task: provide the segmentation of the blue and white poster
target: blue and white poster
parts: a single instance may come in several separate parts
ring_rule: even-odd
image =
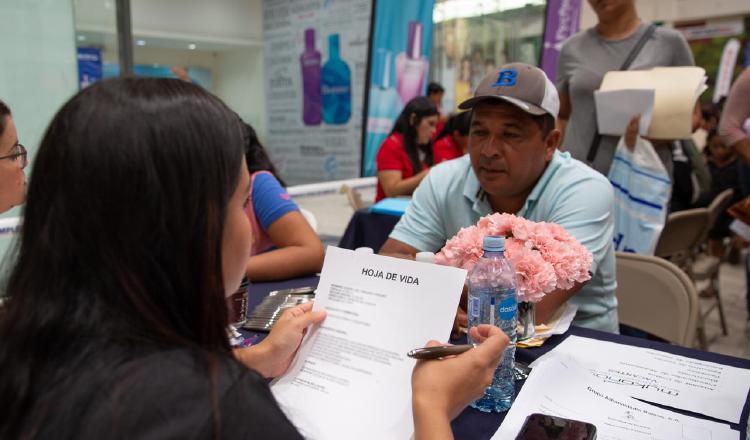
[[[362,169],[362,176],[373,176],[376,172],[375,159],[380,145],[389,135],[395,121],[406,103],[413,98],[425,94],[429,69],[429,59],[432,41],[432,29],[434,0],[428,0],[417,2],[404,2],[400,0],[376,0],[370,59],[370,85],[368,93],[367,119]]]
[[[77,47],[77,56],[79,83],[80,89],[83,89],[95,82],[102,79],[103,73],[101,51],[100,49],[91,47]]]
[[[368,49],[372,4],[372,0],[263,0],[263,25],[266,110],[268,121],[267,148],[278,170],[288,184],[292,185],[359,177],[362,151],[361,145]]]

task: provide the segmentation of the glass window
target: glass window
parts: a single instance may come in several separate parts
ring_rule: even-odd
[[[444,85],[445,93],[442,106],[446,113],[454,111],[459,103],[471,96],[478,83],[487,71],[506,63],[518,61],[538,66],[544,28],[545,0],[437,0],[433,16],[434,24],[432,54],[430,66],[430,79]]]

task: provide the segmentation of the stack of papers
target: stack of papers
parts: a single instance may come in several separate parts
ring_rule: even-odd
[[[531,364],[532,368],[552,358],[560,356],[573,358],[591,372],[591,376],[598,382],[618,385],[625,394],[635,398],[701,414],[734,423],[738,423],[750,388],[750,370],[695,359],[656,350],[573,336],[569,337],[554,349]]]
[[[587,422],[597,426],[597,439],[618,440],[673,440],[677,439],[694,440],[736,440],[739,433],[730,429],[728,425],[686,416],[641,402],[626,395],[621,387],[594,379],[586,369],[569,356],[557,356],[544,361],[534,368],[499,429],[492,438],[493,440],[512,439],[518,434],[527,416],[533,413],[539,413]]]
[[[610,71],[605,75],[599,90],[595,96],[600,132],[605,134],[622,135],[631,117],[638,114],[651,119],[650,124],[641,126],[641,134],[656,139],[686,139],[692,136],[692,115],[697,98],[707,89],[705,70],[699,67],[658,67],[650,70],[636,71]]]

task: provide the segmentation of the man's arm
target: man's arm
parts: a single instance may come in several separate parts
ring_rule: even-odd
[[[535,313],[535,321],[538,323],[547,323],[553,316],[558,309],[567,301],[571,298],[583,287],[585,283],[575,283],[577,284],[568,290],[557,290],[545,295],[541,301],[536,304]]]
[[[555,223],[564,228],[592,253],[593,259],[590,270],[593,278],[597,275],[600,264],[613,264],[608,259],[614,258],[613,245],[614,221],[613,217],[614,201],[614,195],[610,182],[598,174],[581,180],[573,187],[555,195],[553,208],[546,221]],[[546,294],[536,307],[536,316],[537,322],[547,322],[564,303],[579,293],[586,283],[577,283],[569,290],[559,290]],[[581,203],[585,196],[586,203]]]
[[[379,252],[380,255],[384,255],[408,259],[414,259],[416,254],[419,250],[412,246],[393,238],[388,238],[387,240],[381,248]]]

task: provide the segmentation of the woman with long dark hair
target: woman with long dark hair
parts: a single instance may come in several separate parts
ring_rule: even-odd
[[[25,178],[24,171],[27,161],[27,153],[25,147],[19,143],[16,128],[11,115],[11,111],[5,103],[0,100],[0,213],[8,210],[14,206],[23,203],[25,196]]]
[[[319,238],[301,213],[299,208],[286,191],[284,185],[266,151],[260,142],[253,127],[244,122],[245,144],[245,159],[250,175],[251,182],[248,201],[245,211],[252,227],[254,239],[250,258],[246,266],[247,275],[254,281],[280,280],[313,274],[321,270],[324,257],[324,248]]]
[[[7,284],[0,289],[9,295],[0,317],[0,438],[90,439],[95,438],[301,438],[275,402],[263,377],[279,376],[288,368],[307,327],[324,319],[324,312],[312,313],[310,304],[288,310],[262,344],[232,352],[227,341],[227,295],[236,291],[244,274],[253,236],[243,208],[249,189],[249,174],[243,158],[243,135],[238,119],[223,103],[196,85],[173,79],[130,78],[99,82],[80,92],[65,104],[50,123],[37,154],[25,209],[20,244]],[[412,379],[415,432],[419,439],[450,434],[449,420],[488,384],[507,341],[497,328],[486,326],[479,337],[487,341],[477,348],[452,359],[418,363]]]
[[[468,136],[470,131],[471,115],[471,111],[465,111],[450,116],[444,126],[440,133],[436,136],[433,147],[434,164],[460,157],[467,153],[468,149]]]
[[[433,162],[433,156],[431,138],[435,131],[438,120],[438,110],[434,103],[426,97],[420,96],[415,98],[408,102],[397,119],[390,135],[382,144],[376,157],[378,182],[376,201],[389,197],[410,195],[426,175]]]

